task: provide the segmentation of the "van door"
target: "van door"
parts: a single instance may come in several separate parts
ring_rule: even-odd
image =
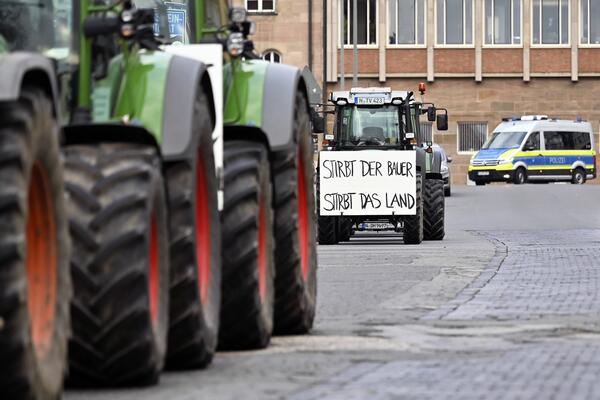
[[[545,149],[544,153],[544,176],[551,176],[556,177],[563,176],[570,176],[571,174],[570,170],[571,164],[569,160],[574,148],[572,132],[558,131],[545,131],[544,134]]]
[[[541,175],[542,172],[539,167],[543,165],[544,159],[543,155],[541,151],[540,140],[540,132],[532,132],[529,136],[523,146],[522,151],[519,155],[519,159],[524,161],[526,163],[528,171],[528,176],[536,176]]]

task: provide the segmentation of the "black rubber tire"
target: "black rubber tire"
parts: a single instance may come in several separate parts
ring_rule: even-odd
[[[304,334],[312,329],[315,316],[317,289],[316,218],[314,187],[313,147],[310,121],[306,98],[298,91],[295,101],[295,111],[293,125],[293,134],[298,144],[292,151],[282,151],[275,153],[272,173],[274,178],[276,260],[274,333],[279,334]]]
[[[71,281],[68,267],[69,251],[68,223],[64,202],[63,169],[60,159],[58,124],[53,116],[53,105],[44,92],[32,87],[24,87],[18,101],[0,103],[0,222],[0,319],[1,323],[0,332],[0,397],[8,399],[60,399],[67,366],[66,353],[70,329],[69,306],[71,294]],[[33,343],[32,322],[28,302],[27,245],[26,241],[30,207],[28,197],[34,166],[45,173],[46,193],[52,204],[48,206],[54,215],[55,255],[56,269],[53,279],[55,284],[54,319],[51,329],[49,346],[44,356],[38,356]]]
[[[70,375],[67,383],[74,386],[106,386],[149,385],[157,382],[164,363],[168,327],[169,263],[167,204],[160,160],[155,147],[139,144],[111,143],[107,144],[73,145],[65,148],[66,189],[73,251],[71,266],[74,289],[72,308],[73,337],[69,349]],[[151,265],[155,250],[156,271]],[[159,278],[156,287],[152,289],[154,277]],[[157,314],[153,322],[153,308]]]
[[[527,183],[527,173],[525,169],[526,168],[520,167],[516,169],[514,177],[513,182],[516,185],[521,185]]]
[[[571,183],[580,185],[585,184],[586,180],[586,175],[585,171],[581,168],[577,168],[573,171],[572,176]]]
[[[450,186],[444,189],[444,195],[447,197],[451,197],[451,186]]]
[[[417,172],[416,181],[416,214],[413,216],[408,216],[404,217],[403,240],[405,244],[419,244],[423,241],[424,235],[424,217],[423,213],[422,178],[421,174]]]
[[[338,226],[337,217],[318,217],[318,243],[321,245],[331,245],[339,243],[338,234]]]
[[[225,177],[224,206],[222,218],[222,260],[223,264],[222,285],[222,303],[220,317],[219,348],[223,350],[258,349],[268,346],[272,334],[275,292],[274,286],[275,262],[273,229],[272,188],[268,158],[268,152],[263,144],[243,141],[231,141],[224,144],[224,173]],[[265,277],[263,285],[264,291],[261,296],[259,266],[261,254],[264,258]],[[260,248],[261,239],[264,247]]]
[[[352,230],[352,221],[348,218],[341,217],[343,218],[339,218],[339,238],[341,242],[345,242],[349,241],[353,233]]]
[[[476,186],[485,186],[486,184],[486,182],[480,181],[475,181]]]
[[[199,91],[195,106],[194,123],[197,152],[193,152],[192,159],[166,164],[166,180],[169,194],[170,256],[170,299],[169,328],[166,367],[172,369],[204,368],[211,362],[217,346],[221,298],[221,230],[217,196],[218,190],[215,168],[212,137],[212,126],[207,98],[203,92]],[[200,262],[203,256],[209,264],[209,282],[201,282]],[[203,227],[211,233],[199,238],[196,232],[202,233]],[[206,257],[201,251],[204,246],[210,250]]]
[[[445,235],[445,201],[443,180],[439,179],[426,179],[425,182],[423,197],[423,224],[424,240],[442,240]]]

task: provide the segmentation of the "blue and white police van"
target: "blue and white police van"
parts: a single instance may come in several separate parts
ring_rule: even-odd
[[[586,180],[596,178],[596,155],[592,125],[582,120],[566,120],[550,119],[545,115],[506,118],[494,129],[493,133],[480,150],[471,158],[468,173],[469,179],[482,186],[490,182],[502,181],[523,184],[529,181],[569,181],[575,184],[584,184]]]

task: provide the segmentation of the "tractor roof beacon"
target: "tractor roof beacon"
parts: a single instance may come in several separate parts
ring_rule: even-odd
[[[395,230],[403,233],[403,241],[408,244],[418,244],[423,240],[441,240],[444,236],[444,197],[440,155],[432,151],[431,146],[422,147],[416,146],[421,136],[419,119],[426,113],[428,121],[437,121],[437,130],[447,130],[447,111],[432,104],[416,101],[413,91],[395,91],[388,87],[371,87],[332,92],[329,100],[335,110],[325,112],[334,114],[334,135],[326,135],[326,145],[320,154],[319,181],[319,244],[332,244],[349,240],[355,230]],[[363,166],[361,176],[351,168],[352,181],[347,171],[332,171],[328,166],[348,162]],[[407,206],[387,200],[396,198],[392,192],[400,190],[401,185],[409,198],[414,195],[414,205]],[[377,181],[369,180],[369,176],[384,177],[391,180],[381,184],[379,192],[373,193]],[[345,181],[340,187],[347,192],[341,196],[332,178]],[[373,165],[388,165],[387,173],[367,167]],[[409,165],[406,175],[394,167]],[[419,90],[423,96],[425,92],[425,84],[419,84]],[[344,203],[344,195],[351,201]],[[410,172],[413,162],[415,173]]]

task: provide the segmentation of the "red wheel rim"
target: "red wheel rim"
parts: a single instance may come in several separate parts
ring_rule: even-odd
[[[154,325],[158,319],[159,287],[159,263],[160,255],[158,242],[159,240],[158,234],[157,217],[155,213],[152,214],[149,249],[149,279],[148,277],[149,285],[150,308],[151,318]]]
[[[261,301],[265,301],[267,294],[267,283],[266,279],[267,269],[267,239],[266,235],[267,233],[266,228],[264,205],[263,201],[261,201],[259,213],[258,234],[258,263],[259,285],[259,292]]]
[[[57,281],[57,259],[58,255],[55,219],[53,204],[49,182],[46,172],[40,164],[36,162],[33,167],[28,192],[28,207],[26,227],[26,261],[27,283],[27,302],[30,319],[32,341],[36,355],[40,358],[44,358],[50,349],[52,342],[56,309]]]
[[[306,186],[304,170],[304,166],[303,153],[301,148],[298,149],[298,177],[297,181],[298,201],[298,216],[299,234],[300,254],[302,275],[305,280],[308,278],[309,268],[309,227],[308,204],[306,193]]]
[[[196,227],[195,234],[197,266],[198,270],[198,281],[200,297],[203,304],[207,301],[209,292],[211,268],[211,244],[210,207],[208,199],[208,192],[204,164],[204,160],[200,152],[198,154],[196,172],[196,200],[195,219]]]

